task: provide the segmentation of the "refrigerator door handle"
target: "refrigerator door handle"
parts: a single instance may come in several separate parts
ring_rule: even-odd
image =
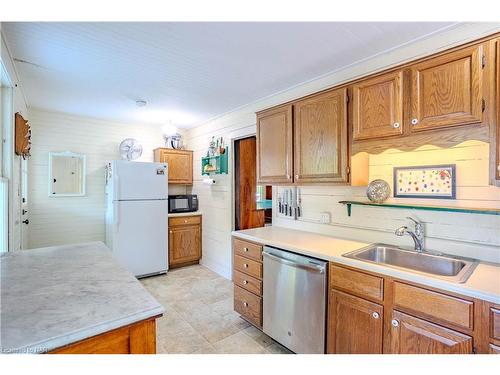
[[[113,215],[115,219],[114,218],[116,230],[117,233],[119,231],[120,221],[120,217],[119,202],[113,202],[114,215]]]

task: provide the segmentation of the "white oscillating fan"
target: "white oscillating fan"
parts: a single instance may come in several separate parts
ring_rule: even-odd
[[[142,154],[143,149],[136,139],[130,138],[125,138],[120,144],[119,149],[121,158],[129,161],[134,160],[140,157]]]

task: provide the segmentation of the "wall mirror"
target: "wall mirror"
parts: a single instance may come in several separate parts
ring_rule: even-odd
[[[86,155],[68,152],[49,152],[49,196],[54,197],[84,196],[86,192]]]

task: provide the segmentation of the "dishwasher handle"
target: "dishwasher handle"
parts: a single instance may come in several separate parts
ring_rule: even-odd
[[[276,261],[280,263],[288,265],[294,267],[307,270],[318,273],[322,274],[326,271],[324,266],[310,264],[306,264],[292,261],[293,260],[286,259],[270,253],[265,251],[262,252],[262,253],[264,257],[267,257]]]

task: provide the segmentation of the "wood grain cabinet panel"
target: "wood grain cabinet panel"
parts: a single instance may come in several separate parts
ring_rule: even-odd
[[[342,88],[310,97],[294,103],[294,182],[348,182],[348,177],[347,169],[348,165],[347,102],[347,88]]]
[[[156,319],[151,319],[136,323],[100,334],[63,347],[52,350],[49,354],[156,354]]]
[[[186,225],[182,222],[173,222],[173,219],[183,221],[184,218],[170,218],[169,221],[169,269],[191,264],[198,263],[201,257],[201,224],[191,224],[189,221]]]
[[[470,354],[473,352],[472,337],[463,334],[415,317],[397,311],[393,311],[391,325],[391,352],[394,354]]]
[[[353,96],[352,104],[353,106],[353,139],[357,140],[370,139],[391,136],[401,135],[403,132],[403,71],[397,71],[364,80],[352,86]]]
[[[497,115],[496,120],[496,148],[495,153],[496,157],[495,172],[496,179],[500,181],[500,38],[496,42],[496,104],[496,111]]]
[[[470,47],[425,61],[411,67],[412,84],[411,89],[411,132],[416,131],[477,123],[482,123],[483,81],[482,67],[483,51],[483,45]]]
[[[251,323],[259,327],[262,327],[262,298],[239,287],[235,285],[234,290],[234,310]]]
[[[331,291],[329,303],[328,332],[327,346],[329,354],[382,354],[383,332],[383,307],[377,304],[337,291]]]
[[[288,105],[257,113],[257,179],[259,183],[289,183],[293,182],[293,138],[292,105]]]
[[[236,270],[233,270],[233,283],[244,289],[257,295],[261,296],[263,291],[262,288],[262,280],[253,277],[245,274]]]
[[[262,263],[243,257],[238,255],[234,255],[234,261],[233,265],[235,270],[239,271],[248,275],[261,279],[262,277]]]
[[[168,163],[168,184],[180,184],[191,185],[193,182],[193,151],[189,150],[180,150],[164,148],[154,149],[155,162]]]
[[[249,258],[261,262],[262,260],[262,245],[255,244],[250,242],[241,240],[233,237],[233,246],[234,254]]]
[[[500,340],[500,309],[495,308],[490,306],[489,311],[489,318],[488,316],[489,324],[489,334],[490,338],[498,340]]]
[[[329,273],[330,287],[360,296],[368,299],[372,299],[378,301],[383,301],[383,286],[384,282],[383,278],[375,276],[365,273],[338,266],[330,263]]]
[[[473,302],[436,292],[399,282],[394,282],[394,306],[397,308],[406,309],[415,314],[441,323],[471,330],[473,325],[473,310],[474,306]]]
[[[490,344],[489,347],[489,354],[500,354],[500,346],[494,345],[495,344]]]

